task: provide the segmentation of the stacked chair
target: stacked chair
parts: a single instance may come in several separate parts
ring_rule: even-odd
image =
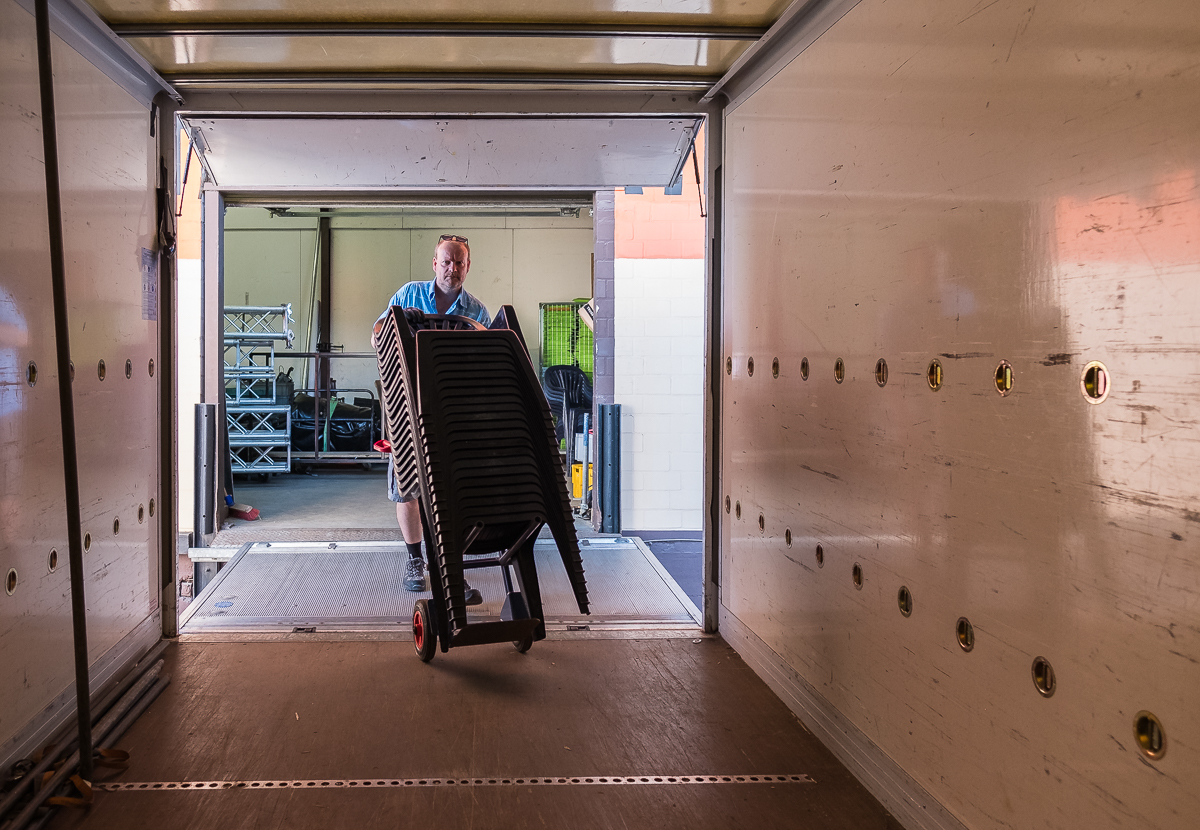
[[[546,634],[533,545],[543,525],[550,528],[581,613],[589,614],[586,584],[552,418],[532,365],[512,306],[503,306],[489,329],[464,316],[413,314],[413,322],[396,306],[390,309],[375,340],[380,370],[385,438],[391,448],[400,492],[418,490],[433,598],[417,600],[413,617],[414,648],[424,662],[432,659],[439,643],[443,652],[458,646],[511,641],[521,653]],[[501,567],[507,594],[500,621],[469,622],[464,598],[465,570]]]
[[[556,435],[559,440],[567,439],[568,447],[572,446],[574,435],[582,430],[581,420],[585,414],[592,411],[593,390],[587,376],[578,366],[566,365],[556,365],[545,368],[543,375],[543,387],[546,397],[556,416]]]

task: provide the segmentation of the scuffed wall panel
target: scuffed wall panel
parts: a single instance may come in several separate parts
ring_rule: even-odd
[[[722,495],[731,498],[723,529],[721,602],[907,772],[971,828],[1185,828],[1200,822],[1200,553],[1200,429],[1200,192],[1200,108],[1200,7],[1190,2],[1043,4],[865,0],[727,118],[725,298]],[[1168,750],[1158,761],[1140,755],[1133,723],[1143,709],[1165,724]],[[1090,360],[1108,368],[1108,398],[1089,404],[1080,382]],[[1057,675],[1055,694],[1044,698],[1033,685],[1032,664],[1042,655]],[[960,649],[955,624],[963,616],[973,624],[974,650]],[[994,379],[1002,360],[1012,365],[1014,387],[1002,397]],[[935,358],[943,368],[942,386],[932,391],[926,371]],[[897,606],[902,585],[912,591],[911,617]],[[875,378],[878,360],[887,360],[886,386]]]
[[[157,611],[157,467],[157,373],[149,366],[156,357],[157,324],[143,311],[142,249],[154,249],[152,161],[148,111],[57,38],[53,41],[65,236],[83,527],[91,542],[85,561],[90,653],[94,662]],[[5,157],[0,172],[0,492],[0,571],[17,570],[16,589],[0,599],[0,751],[73,681],[68,563],[40,113],[33,17],[13,2],[0,2],[0,141]],[[28,385],[25,373],[31,361],[38,367],[36,385]],[[57,550],[57,568],[50,571],[50,550]]]

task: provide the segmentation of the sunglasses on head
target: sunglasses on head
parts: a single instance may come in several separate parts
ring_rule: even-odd
[[[468,244],[468,240],[467,237],[453,234],[442,234],[439,238],[439,243],[449,241],[464,244]]]

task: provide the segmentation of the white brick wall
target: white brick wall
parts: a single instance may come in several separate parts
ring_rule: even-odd
[[[615,263],[614,306],[614,402],[622,405],[622,528],[641,530],[702,530],[703,322],[704,260],[617,259]]]
[[[177,426],[178,468],[178,495],[177,508],[178,530],[185,533],[193,530],[194,508],[194,406],[200,402],[201,346],[200,315],[193,312],[201,306],[201,286],[202,280],[201,259],[177,259],[177,352],[176,367],[178,422]]]

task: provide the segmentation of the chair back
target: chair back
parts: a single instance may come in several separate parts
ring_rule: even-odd
[[[577,430],[580,417],[583,413],[591,411],[593,392],[591,383],[584,372],[575,365],[554,365],[546,368],[543,375],[543,389],[556,419],[556,437],[560,440],[564,439],[568,433],[574,434]]]

